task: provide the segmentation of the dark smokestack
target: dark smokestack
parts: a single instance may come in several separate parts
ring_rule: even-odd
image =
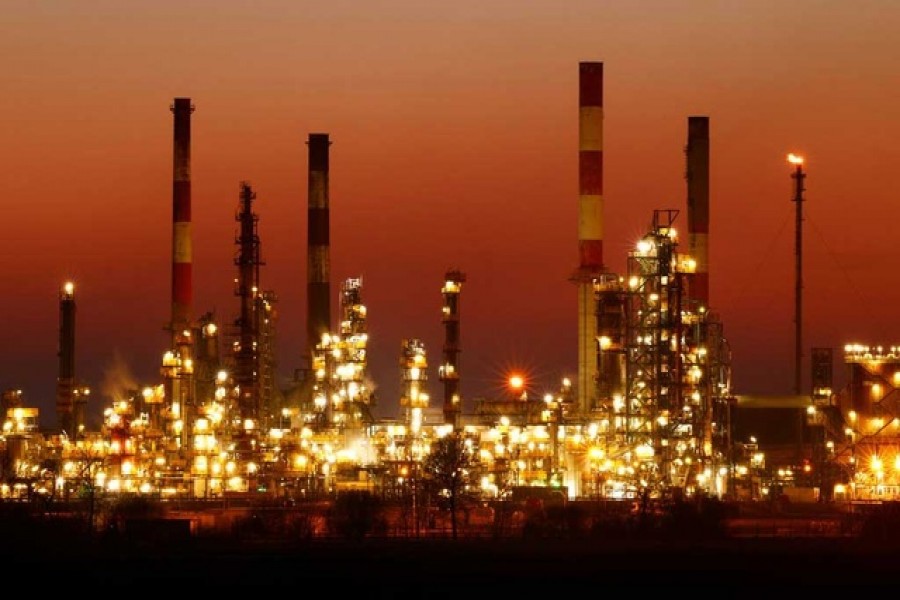
[[[192,273],[191,195],[190,156],[190,119],[194,109],[189,98],[175,98],[171,109],[174,114],[173,181],[173,222],[172,309],[171,328],[174,340],[180,338],[184,331],[191,329],[193,308]]]
[[[239,271],[236,294],[240,297],[240,316],[237,323],[239,330],[239,341],[236,347],[235,366],[235,380],[240,390],[240,410],[242,419],[258,419],[260,406],[259,383],[259,305],[260,243],[257,228],[258,217],[253,211],[252,204],[256,197],[249,183],[241,182],[239,210],[236,219],[239,224],[239,234],[238,239],[239,253],[235,261]]]
[[[802,395],[802,291],[803,287],[802,266],[802,225],[803,219],[802,204],[804,200],[803,192],[805,191],[804,182],[806,175],[803,169],[804,158],[790,153],[788,160],[794,167],[794,172],[790,175],[795,181],[795,192],[793,200],[796,208],[795,215],[795,344],[795,395]]]
[[[688,253],[696,262],[695,272],[690,281],[689,288],[689,297],[705,307],[709,306],[708,240],[710,216],[709,207],[709,118],[705,116],[690,116],[688,120],[687,165]]]
[[[308,250],[307,324],[308,350],[311,358],[323,334],[329,332],[331,327],[330,305],[329,206],[329,149],[330,143],[328,134],[313,133],[309,135],[308,144]]]
[[[74,297],[74,283],[66,282],[60,292],[59,345],[58,352],[59,364],[56,407],[59,428],[64,431],[72,438],[76,438],[74,406],[75,384],[75,315],[76,309]]]

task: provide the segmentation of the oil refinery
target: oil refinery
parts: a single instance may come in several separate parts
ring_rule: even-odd
[[[625,272],[610,272],[604,252],[603,137],[603,62],[579,63],[578,132],[577,265],[560,285],[577,287],[577,377],[560,380],[557,392],[534,398],[517,378],[497,397],[463,399],[466,269],[451,267],[435,275],[435,319],[444,328],[443,348],[426,348],[421,339],[409,337],[397,349],[399,398],[376,398],[369,363],[368,311],[362,275],[332,284],[330,270],[329,133],[308,134],[306,353],[289,389],[279,389],[275,351],[279,309],[277,294],[261,285],[262,250],[253,185],[242,180],[237,193],[234,320],[219,322],[194,307],[191,217],[191,97],[173,99],[173,136],[171,309],[166,346],[160,349],[159,378],[101,408],[75,368],[77,288],[64,281],[59,292],[59,360],[54,427],[41,427],[40,415],[15,388],[3,392],[0,497],[11,502],[42,495],[63,501],[80,496],[86,486],[107,497],[141,496],[156,500],[300,500],[329,498],[348,490],[370,490],[389,498],[416,484],[416,475],[443,438],[460,439],[467,455],[466,494],[487,500],[503,500],[524,489],[558,491],[566,500],[712,497],[754,501],[779,494],[810,494],[818,500],[894,499],[900,496],[900,347],[848,344],[842,357],[851,381],[846,390],[833,390],[833,352],[827,347],[812,351],[813,387],[781,399],[739,397],[732,391],[732,361],[722,309],[710,297],[710,118],[702,115],[687,116],[685,205],[653,210],[648,228],[627,255]],[[782,448],[765,449],[765,432],[752,440],[740,432],[740,421],[764,405],[795,434]],[[799,244],[804,161],[792,156],[797,186],[797,371],[802,354]],[[398,418],[376,418],[375,401],[396,405]],[[86,424],[87,408],[102,410],[103,425],[95,431]],[[440,384],[441,397],[429,396],[433,382]],[[338,299],[339,314],[331,316],[332,299]]]

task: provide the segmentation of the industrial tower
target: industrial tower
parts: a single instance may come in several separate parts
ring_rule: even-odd
[[[75,377],[75,318],[76,308],[74,294],[74,283],[66,282],[60,291],[59,302],[59,346],[58,353],[59,365],[56,396],[56,405],[58,425],[59,429],[74,440],[77,434],[77,425],[84,422],[76,424],[78,411],[75,405],[76,390]]]
[[[171,109],[174,115],[173,166],[173,202],[172,265],[172,311],[170,325],[173,338],[172,348],[177,348],[185,342],[185,332],[190,332],[193,316],[192,258],[191,171],[191,115],[195,109],[189,98],[175,98]]]
[[[329,134],[311,133],[308,139],[308,207],[307,234],[307,345],[310,356],[314,354],[317,345],[322,342],[322,336],[331,331],[330,251],[329,194]]]
[[[421,460],[425,454],[421,438],[424,419],[423,411],[429,407],[429,396],[427,392],[427,361],[424,343],[418,339],[406,339],[402,341],[400,362],[401,372],[401,392],[400,405],[404,413],[404,422],[407,428],[407,460]]]
[[[212,312],[207,312],[199,317],[193,332],[194,348],[194,371],[195,393],[198,407],[214,399],[217,384],[217,376],[222,367],[219,328]]]
[[[168,420],[173,439],[177,439],[177,445],[172,449],[181,454],[187,451],[189,431],[180,424],[192,421],[195,416],[195,407],[193,369],[193,318],[191,192],[191,116],[195,109],[189,98],[176,98],[170,108],[174,116],[173,143],[173,190],[172,271],[172,313],[168,328],[172,336],[170,350],[164,354],[161,372],[165,379],[165,398]]]
[[[448,270],[445,275],[445,281],[442,291],[443,302],[442,311],[442,320],[445,330],[445,336],[443,348],[443,362],[439,369],[439,379],[444,385],[443,412],[445,423],[452,425],[455,430],[459,425],[461,406],[459,371],[460,336],[460,296],[462,283],[466,281],[466,277],[464,273],[458,270]]]
[[[341,287],[341,320],[339,333],[324,333],[313,355],[313,370],[315,379],[312,402],[317,424],[320,429],[361,429],[373,422],[372,409],[376,402],[367,378],[368,355],[367,310],[361,299],[362,278],[347,278]]]
[[[588,414],[596,406],[598,378],[597,354],[598,324],[595,301],[595,282],[604,276],[603,236],[603,62],[580,62],[579,67],[579,160],[578,241],[579,265],[572,279],[577,285],[578,319],[578,370],[576,390],[577,408],[583,414]]]
[[[253,211],[253,201],[257,198],[249,182],[241,182],[239,208],[235,218],[239,225],[239,234],[236,240],[239,249],[234,263],[238,268],[235,291],[240,300],[240,315],[235,323],[238,329],[237,340],[233,343],[234,361],[234,381],[238,391],[238,403],[241,420],[259,421],[261,411],[259,338],[260,334],[259,293],[261,260],[260,255],[260,242],[257,229],[258,217]]]
[[[795,181],[795,186],[793,200],[795,205],[795,313],[794,317],[795,327],[795,371],[794,394],[799,395],[803,394],[802,385],[802,290],[803,286],[802,271],[802,230],[803,212],[802,208],[805,176],[803,169],[804,158],[790,153],[787,160],[793,165],[795,169],[791,176]]]
[[[688,285],[688,296],[700,306],[709,307],[709,267],[708,242],[710,215],[709,210],[709,152],[710,148],[709,135],[709,116],[689,116],[688,121],[688,138],[686,148],[686,160],[688,239],[688,253],[695,263],[693,274]]]

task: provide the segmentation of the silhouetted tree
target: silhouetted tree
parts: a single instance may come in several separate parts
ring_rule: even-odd
[[[466,440],[457,431],[436,440],[432,445],[431,452],[423,462],[423,470],[433,492],[440,497],[448,501],[451,520],[451,527],[453,539],[457,539],[457,510],[473,469],[477,463],[471,448],[466,444]]]
[[[98,489],[97,482],[97,475],[105,463],[105,459],[100,452],[86,448],[73,453],[72,460],[75,465],[75,474],[72,481],[76,488],[76,495],[87,503],[86,523],[88,532],[93,534],[95,527]]]

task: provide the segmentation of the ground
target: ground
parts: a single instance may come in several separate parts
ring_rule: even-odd
[[[731,540],[703,543],[579,540],[367,540],[356,541],[318,540],[286,545],[256,545],[251,543],[194,541],[167,547],[150,547],[132,543],[98,541],[75,552],[61,546],[5,558],[7,566],[23,573],[44,569],[53,577],[37,580],[46,592],[49,585],[77,586],[119,597],[127,590],[196,591],[255,589],[290,589],[309,597],[324,593],[329,597],[362,594],[367,598],[498,598],[513,594],[598,592],[614,589],[639,591],[657,587],[691,590],[693,595],[716,592],[717,597],[747,596],[794,586],[836,586],[869,587],[894,583],[897,545],[866,545],[857,540]]]

